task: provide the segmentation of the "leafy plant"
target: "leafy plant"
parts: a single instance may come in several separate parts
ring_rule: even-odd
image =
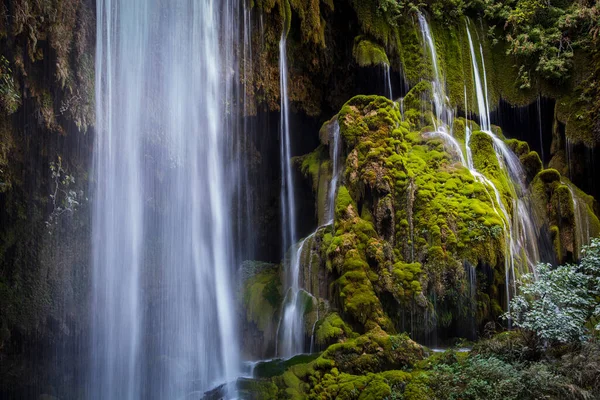
[[[591,244],[583,249],[581,262],[577,265],[565,265],[554,268],[547,264],[539,264],[537,268],[537,274],[526,274],[522,279],[521,294],[517,296],[511,301],[510,310],[506,317],[513,319],[516,326],[533,332],[541,339],[545,341],[566,343],[586,340],[591,335],[587,323],[592,317],[600,315],[600,304],[598,300],[600,293],[600,239],[594,239]],[[600,328],[600,324],[595,326],[596,330]]]
[[[62,164],[62,159],[59,155],[57,162],[51,162],[50,165],[51,176],[54,189],[50,196],[52,203],[52,210],[46,224],[49,227],[57,224],[60,216],[66,213],[73,213],[80,204],[80,201],[83,197],[83,192],[74,190],[72,185],[76,184],[74,176],[67,173]]]

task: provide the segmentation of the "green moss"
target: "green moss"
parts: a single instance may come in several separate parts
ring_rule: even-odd
[[[361,36],[356,38],[353,50],[353,55],[355,60],[359,66],[364,67],[370,66],[385,65],[389,66],[390,64],[389,60],[383,47]]]
[[[346,187],[341,185],[338,189],[335,205],[336,211],[336,216],[341,215],[347,212],[349,207],[354,203]]]
[[[421,284],[419,279],[422,273],[421,263],[409,263],[399,262],[393,265],[393,274],[395,278],[395,281],[399,283],[399,288],[398,286],[399,293],[397,294],[399,298],[405,298],[410,299],[415,295],[420,293],[422,289]]]
[[[527,175],[527,180],[531,181],[543,168],[542,162],[537,152],[531,151],[530,152],[520,157],[520,160]]]
[[[322,16],[321,4],[321,0],[290,0],[289,2],[291,7],[298,15],[300,19],[300,25],[303,41],[307,43],[313,43],[325,47],[325,20]],[[323,5],[327,6],[328,9],[333,10],[333,2],[323,2]]]
[[[531,183],[531,195],[533,202],[542,213],[543,218],[550,229],[554,250],[559,261],[564,261],[570,252],[575,258],[579,253],[581,239],[579,233],[580,223],[588,228],[591,235],[600,234],[600,224],[597,217],[594,213],[595,200],[574,186],[569,180],[562,176],[555,169],[547,169],[538,173]],[[576,202],[580,208],[575,208]]]
[[[398,49],[399,56],[404,74],[406,78],[411,85],[417,85],[421,81],[426,80],[430,81],[432,77],[427,75],[432,73],[431,63],[428,56],[426,55],[422,41],[422,36],[418,24],[408,21],[400,26],[401,31]]]
[[[399,15],[399,5],[393,2],[386,2],[386,7],[382,8],[378,2],[373,1],[351,0],[351,4],[355,11],[363,33],[369,34],[387,46],[398,43],[398,27],[395,21]]]
[[[326,345],[353,336],[352,330],[341,318],[336,312],[328,314],[324,319],[317,322],[315,335],[316,343],[319,345]]]
[[[426,81],[421,81],[411,89],[404,98],[404,105],[405,109],[411,108],[420,110],[423,104],[422,99],[423,95],[431,93],[432,87],[430,82]]]
[[[545,184],[550,184],[554,182],[559,182],[561,178],[561,176],[559,172],[553,169],[548,169],[541,171],[537,176],[537,178]]]
[[[417,365],[424,357],[423,349],[405,335],[390,336],[380,331],[375,330],[357,338],[331,346],[315,360],[304,365],[298,364],[290,367],[274,380],[282,391],[295,398],[377,399],[384,398],[394,391],[401,391],[405,385],[413,379],[412,374],[398,369],[408,369]]]
[[[277,359],[258,363],[254,368],[253,372],[255,378],[270,378],[281,375],[290,368],[296,365],[309,363],[316,359],[320,355],[316,354],[309,355],[303,354],[292,357],[286,360],[282,359]]]
[[[448,274],[458,281],[465,279],[461,262],[466,259],[473,265],[485,263],[504,271],[503,217],[498,215],[490,188],[475,180],[468,170],[456,162],[456,158],[448,152],[442,141],[419,133],[419,129],[426,130],[418,113],[414,121],[401,121],[397,106],[385,98],[374,96],[357,96],[346,103],[338,116],[342,136],[349,152],[346,160],[345,185],[340,188],[336,204],[335,234],[327,242],[327,268],[338,275],[332,286],[341,306],[341,317],[368,330],[377,326],[392,329],[390,316],[383,310],[406,307],[428,307],[422,296],[425,287],[440,297],[457,290],[446,285]],[[507,209],[512,209],[512,194],[508,178],[498,163],[491,138],[483,132],[475,132],[472,137],[476,165],[500,190]],[[421,109],[422,93],[430,90],[430,83],[422,82],[405,97],[405,108]],[[451,324],[452,314],[446,313],[446,323]],[[389,299],[384,305],[380,299],[387,294]],[[458,292],[451,295],[456,298],[467,294]]]
[[[271,380],[238,380],[237,392],[240,398],[251,400],[274,400],[280,398],[280,393],[278,387]]]
[[[244,273],[247,277],[244,282],[242,297],[246,316],[246,321],[256,324],[259,331],[265,332],[269,332],[277,322],[278,311],[282,301],[281,286],[278,267],[270,264],[250,262],[244,262]]]

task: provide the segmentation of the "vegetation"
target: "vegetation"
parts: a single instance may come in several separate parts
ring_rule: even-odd
[[[477,342],[470,351],[449,350],[443,353],[429,353],[404,335],[390,336],[377,329],[361,336],[332,345],[320,355],[309,358],[301,356],[288,360],[286,369],[280,367],[286,364],[279,361],[267,363],[262,367],[266,372],[258,375],[260,384],[272,389],[264,398],[284,398],[401,399],[515,399],[564,398],[583,399],[596,398],[600,393],[600,347],[591,334],[596,337],[598,316],[598,282],[600,275],[600,239],[594,239],[591,245],[586,247],[581,262],[576,265],[565,265],[553,269],[545,265],[539,265],[537,282],[530,275],[523,278],[522,294],[511,303],[511,314],[519,330],[503,332]]]
[[[600,251],[600,239],[593,239],[589,246],[584,247],[582,259],[578,264],[572,265],[568,264],[554,268],[547,264],[539,264],[534,275],[529,273],[523,277],[519,296],[515,297],[511,302],[509,317],[513,320],[516,326],[532,332],[540,339],[547,342],[569,343],[587,340],[592,332],[599,329],[600,325],[596,325],[591,321],[597,321],[600,316]]]

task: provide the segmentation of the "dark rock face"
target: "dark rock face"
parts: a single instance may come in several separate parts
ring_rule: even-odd
[[[89,215],[89,175],[93,138],[94,58],[94,2],[85,0],[67,0],[58,2],[44,1],[37,2],[21,1],[9,2],[0,9],[1,86],[0,113],[0,311],[0,397],[34,398],[43,391],[49,395],[66,396],[62,388],[73,387],[78,375],[77,357],[87,316],[88,273],[90,236]],[[49,387],[47,382],[55,382],[54,387]]]

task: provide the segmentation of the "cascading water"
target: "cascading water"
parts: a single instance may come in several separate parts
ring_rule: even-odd
[[[304,244],[312,237],[308,237],[300,242],[294,252],[290,265],[288,273],[290,281],[289,286],[284,301],[284,305],[282,317],[279,325],[277,336],[277,355],[287,358],[303,352],[304,346],[304,328],[303,324],[304,308],[302,302],[302,296],[299,295],[300,291],[299,279],[300,275],[301,259],[304,248]]]
[[[453,110],[447,106],[447,98],[445,92],[443,80],[439,71],[438,58],[432,33],[426,18],[422,13],[418,13],[418,18],[419,24],[425,45],[429,51],[432,64],[433,74],[433,80],[431,81],[434,100],[434,109],[437,121],[434,121],[437,130],[445,130],[452,125],[453,115]],[[436,126],[441,122],[441,126]]]
[[[292,174],[289,117],[288,76],[286,46],[286,34],[284,30],[281,37],[279,46],[280,54],[280,93],[281,99],[280,106],[281,110],[280,117],[280,152],[281,174],[281,189],[280,196],[281,200],[282,242],[283,254],[296,242],[296,225],[294,183]],[[285,357],[289,357],[302,352],[304,347],[303,310],[298,303],[300,260],[304,241],[302,241],[292,253],[286,269],[286,280],[287,290],[277,334],[276,355]]]
[[[575,242],[574,255],[576,259],[580,259],[582,247],[590,243],[590,222],[588,205],[580,199],[571,183],[566,183],[567,186],[570,192],[573,204],[574,213],[575,235]]]
[[[479,50],[482,64],[483,76],[482,80],[470,30],[467,22],[466,29],[471,56],[474,85],[481,131],[489,136],[492,140],[499,166],[506,171],[514,198],[513,203],[513,217],[511,218],[503,202],[497,187],[474,168],[470,146],[471,131],[468,125],[466,135],[467,163],[473,175],[493,190],[503,218],[506,246],[505,266],[506,274],[505,278],[507,303],[511,299],[510,288],[515,293],[516,267],[520,268],[520,272],[524,272],[526,268],[535,271],[535,267],[540,260],[539,250],[537,244],[539,228],[535,224],[532,218],[528,201],[524,196],[525,183],[523,170],[519,159],[497,135],[492,132],[487,91],[487,82],[483,51],[480,43]]]
[[[433,80],[431,81],[433,97],[433,105],[435,116],[433,121],[434,127],[434,131],[427,134],[430,136],[436,136],[441,138],[450,149],[459,159],[462,164],[466,165],[463,153],[460,145],[456,139],[452,136],[452,129],[454,117],[454,113],[452,109],[448,104],[448,100],[445,92],[443,80],[440,74],[439,69],[437,53],[432,33],[426,18],[423,14],[418,13],[418,19],[421,32],[425,45],[429,51],[432,64],[433,76]]]
[[[233,141],[223,106],[231,96],[232,76],[222,64],[232,62],[225,49],[231,48],[237,32],[237,1],[206,0],[195,2],[176,0],[166,3],[156,0],[98,0],[97,6],[96,96],[97,132],[94,160],[93,260],[90,374],[86,397],[97,399],[181,398],[235,377],[239,367],[234,311],[229,272],[233,265],[232,230],[228,216],[233,205],[233,189],[225,177],[235,172],[227,170],[231,153],[227,148]]]
[[[541,107],[542,109],[541,95],[538,95],[537,102],[538,125],[538,126],[540,145],[540,150],[541,154],[540,155],[542,162],[543,163],[545,159],[544,151],[543,134],[542,116],[542,112]]]
[[[289,120],[288,78],[286,43],[286,37],[284,32],[279,42],[280,58],[279,66],[280,68],[280,110],[280,153],[281,175],[281,189],[280,193],[282,216],[282,243],[284,253],[296,240],[295,196],[291,160],[291,142]]]
[[[390,67],[387,63],[383,65],[384,73],[385,95],[388,99],[393,100],[393,94],[391,80]]]
[[[339,123],[335,121],[332,127],[330,155],[332,162],[332,178],[329,184],[327,197],[328,201],[325,218],[327,222],[301,241],[293,251],[287,276],[288,282],[288,289],[285,296],[283,310],[277,331],[276,352],[279,357],[291,357],[304,351],[305,327],[304,329],[305,296],[300,295],[301,291],[308,296],[313,296],[310,292],[301,288],[300,276],[302,272],[303,263],[302,261],[306,246],[312,249],[313,240],[318,231],[334,223],[335,211],[335,201],[341,168],[340,162],[341,156],[341,137]],[[314,342],[314,330],[317,321],[314,321],[310,347],[312,352]],[[312,257],[309,253],[308,266],[311,267]]]
[[[333,125],[332,136],[329,143],[333,142],[333,146],[330,146],[330,158],[332,161],[332,178],[328,190],[328,205],[325,218],[326,225],[334,224],[335,212],[335,202],[339,178],[341,171],[340,158],[341,160],[341,136],[339,122],[336,120]]]

